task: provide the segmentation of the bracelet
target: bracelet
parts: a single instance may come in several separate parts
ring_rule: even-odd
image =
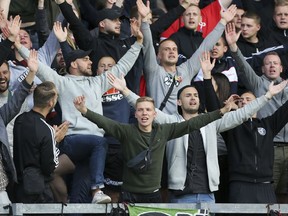
[[[264,96],[269,100],[273,99],[272,98],[272,96],[270,92],[267,92]]]

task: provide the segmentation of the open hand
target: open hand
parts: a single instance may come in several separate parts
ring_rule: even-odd
[[[64,27],[64,30],[63,30],[61,22],[57,21],[58,22],[54,22],[53,29],[54,32],[59,42],[63,42],[66,41],[68,33],[67,34],[67,29],[68,28]]]
[[[38,54],[36,50],[32,49],[31,51],[30,49],[30,53],[28,58],[27,61],[28,66],[30,71],[36,73],[38,70]]]
[[[221,17],[223,18],[220,20],[225,22],[226,23],[222,23],[226,25],[228,23],[233,20],[234,16],[236,15],[237,9],[236,5],[234,4],[232,4],[227,10],[221,9]]]
[[[118,90],[122,92],[126,87],[126,82],[124,78],[124,76],[125,75],[121,74],[121,78],[116,77],[114,74],[107,72],[107,76],[109,84]]]
[[[270,99],[275,95],[279,93],[287,86],[287,82],[288,82],[287,80],[285,80],[280,83],[276,85],[275,86],[273,81],[270,83],[268,92],[266,93],[266,97],[267,95]]]
[[[211,72],[215,65],[216,58],[215,60],[214,58],[211,64],[210,56],[210,52],[208,51],[205,52],[203,52],[201,57],[200,58],[201,68],[203,72],[203,78],[206,79],[211,79]]]

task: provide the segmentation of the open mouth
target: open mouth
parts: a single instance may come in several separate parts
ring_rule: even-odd
[[[217,51],[213,51],[212,50],[211,55],[217,55],[219,53]]]
[[[191,106],[194,106],[198,104],[194,101],[192,101],[188,104]]]
[[[146,117],[142,117],[144,118],[141,118],[142,123],[143,122],[147,122],[149,119]]]
[[[6,88],[7,86],[7,81],[5,80],[0,80],[0,88]]]

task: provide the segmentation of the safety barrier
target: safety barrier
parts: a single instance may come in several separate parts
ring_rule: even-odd
[[[59,203],[53,204],[32,204],[14,203],[8,206],[0,205],[0,215],[8,215],[21,216],[25,214],[33,214],[37,215],[46,214],[73,214],[77,213],[82,214],[102,214],[107,212],[109,213],[113,207],[117,207],[117,204],[78,204],[74,203],[63,205]],[[140,206],[144,206],[156,208],[167,208],[194,209],[208,209],[210,213],[217,213],[228,214],[232,213],[253,214],[266,213],[270,210],[276,210],[282,213],[288,213],[288,204],[224,204],[220,203],[214,204],[205,203],[197,204],[183,204],[157,203],[151,204],[153,203],[146,204],[140,203],[134,205]],[[120,203],[120,207],[124,208],[124,206]]]

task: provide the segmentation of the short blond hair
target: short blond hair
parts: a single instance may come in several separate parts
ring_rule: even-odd
[[[136,108],[138,104],[142,102],[151,102],[153,105],[155,109],[155,102],[153,98],[146,96],[145,96],[138,98],[136,101]]]

